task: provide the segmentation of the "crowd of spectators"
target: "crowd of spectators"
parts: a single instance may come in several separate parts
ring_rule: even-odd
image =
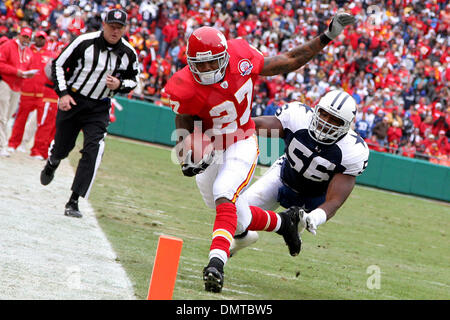
[[[352,94],[359,106],[354,128],[367,142],[371,149],[379,151],[426,159],[439,164],[450,165],[450,108],[448,104],[450,93],[449,45],[450,5],[446,0],[325,1],[309,0],[210,0],[202,1],[174,0],[110,1],[42,0],[20,1],[0,0],[0,37],[13,37],[23,25],[28,25],[37,30],[46,30],[51,46],[62,48],[76,35],[101,29],[101,14],[109,7],[123,7],[128,13],[130,22],[126,36],[139,55],[141,71],[141,82],[131,96],[159,103],[162,88],[173,73],[186,65],[186,40],[194,29],[202,25],[214,26],[223,32],[227,38],[243,37],[266,56],[272,56],[302,44],[323,32],[333,15],[342,8],[358,17],[357,24],[348,28],[305,67],[286,75],[260,79],[255,88],[253,116],[274,114],[279,106],[296,99],[313,107],[320,96],[332,88],[339,87]]]

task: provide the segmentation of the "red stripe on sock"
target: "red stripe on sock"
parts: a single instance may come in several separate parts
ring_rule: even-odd
[[[250,208],[252,215],[252,221],[247,229],[255,231],[273,231],[277,224],[278,219],[276,213],[272,211],[268,210],[264,210],[258,207],[250,206]]]
[[[226,230],[231,235],[231,239],[223,236],[217,236],[213,238],[210,248],[210,250],[217,249],[222,250],[226,252],[228,256],[232,238],[235,234],[237,223],[236,206],[232,203],[222,203],[216,207],[216,216],[213,228],[213,234],[223,234],[223,231],[218,229]]]

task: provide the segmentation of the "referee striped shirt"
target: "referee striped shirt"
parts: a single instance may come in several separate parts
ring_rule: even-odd
[[[73,92],[92,99],[99,100],[112,96],[116,93],[127,93],[134,89],[138,82],[139,71],[137,54],[132,46],[123,38],[116,44],[111,46],[104,40],[102,31],[98,31],[79,36],[69,44],[53,62],[52,67],[52,74],[56,86],[55,90],[59,97]],[[106,78],[108,74],[116,77],[122,81],[119,89],[113,91],[106,87]]]

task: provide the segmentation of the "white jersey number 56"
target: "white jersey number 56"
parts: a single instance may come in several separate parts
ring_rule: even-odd
[[[288,158],[292,166],[299,174],[306,165],[306,170],[304,170],[303,175],[306,178],[318,182],[324,181],[328,181],[330,178],[329,174],[325,171],[331,171],[335,169],[336,165],[324,158],[319,156],[313,156],[313,152],[306,147],[305,145],[295,138],[293,138],[288,147]],[[295,150],[297,150],[301,153],[303,160],[296,154]]]

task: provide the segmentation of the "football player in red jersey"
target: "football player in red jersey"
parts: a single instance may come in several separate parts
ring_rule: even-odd
[[[345,26],[355,23],[355,19],[352,15],[342,12],[333,17],[326,31],[316,38],[287,52],[271,57],[265,57],[256,49],[242,39],[235,39],[227,41],[221,32],[211,27],[201,27],[193,31],[188,40],[187,51],[188,66],[177,72],[170,78],[164,89],[164,95],[176,115],[175,121],[179,148],[185,135],[194,132],[195,127],[210,136],[216,151],[206,156],[198,164],[192,161],[190,152],[183,154],[177,151],[184,176],[196,176],[196,181],[201,194],[207,206],[216,210],[209,256],[209,262],[202,272],[206,291],[220,292],[223,286],[223,268],[230,254],[229,250],[234,236],[240,236],[253,220],[262,221],[255,215],[264,214],[263,210],[252,211],[244,199],[239,198],[239,194],[249,185],[255,169],[259,153],[255,131],[255,125],[250,116],[253,97],[253,87],[259,75],[268,76],[288,73],[302,67],[343,31]],[[288,246],[291,255],[297,255],[301,247],[301,242],[298,232],[299,214],[286,211],[269,218],[269,225],[261,225],[261,230],[273,230],[276,226]]]

